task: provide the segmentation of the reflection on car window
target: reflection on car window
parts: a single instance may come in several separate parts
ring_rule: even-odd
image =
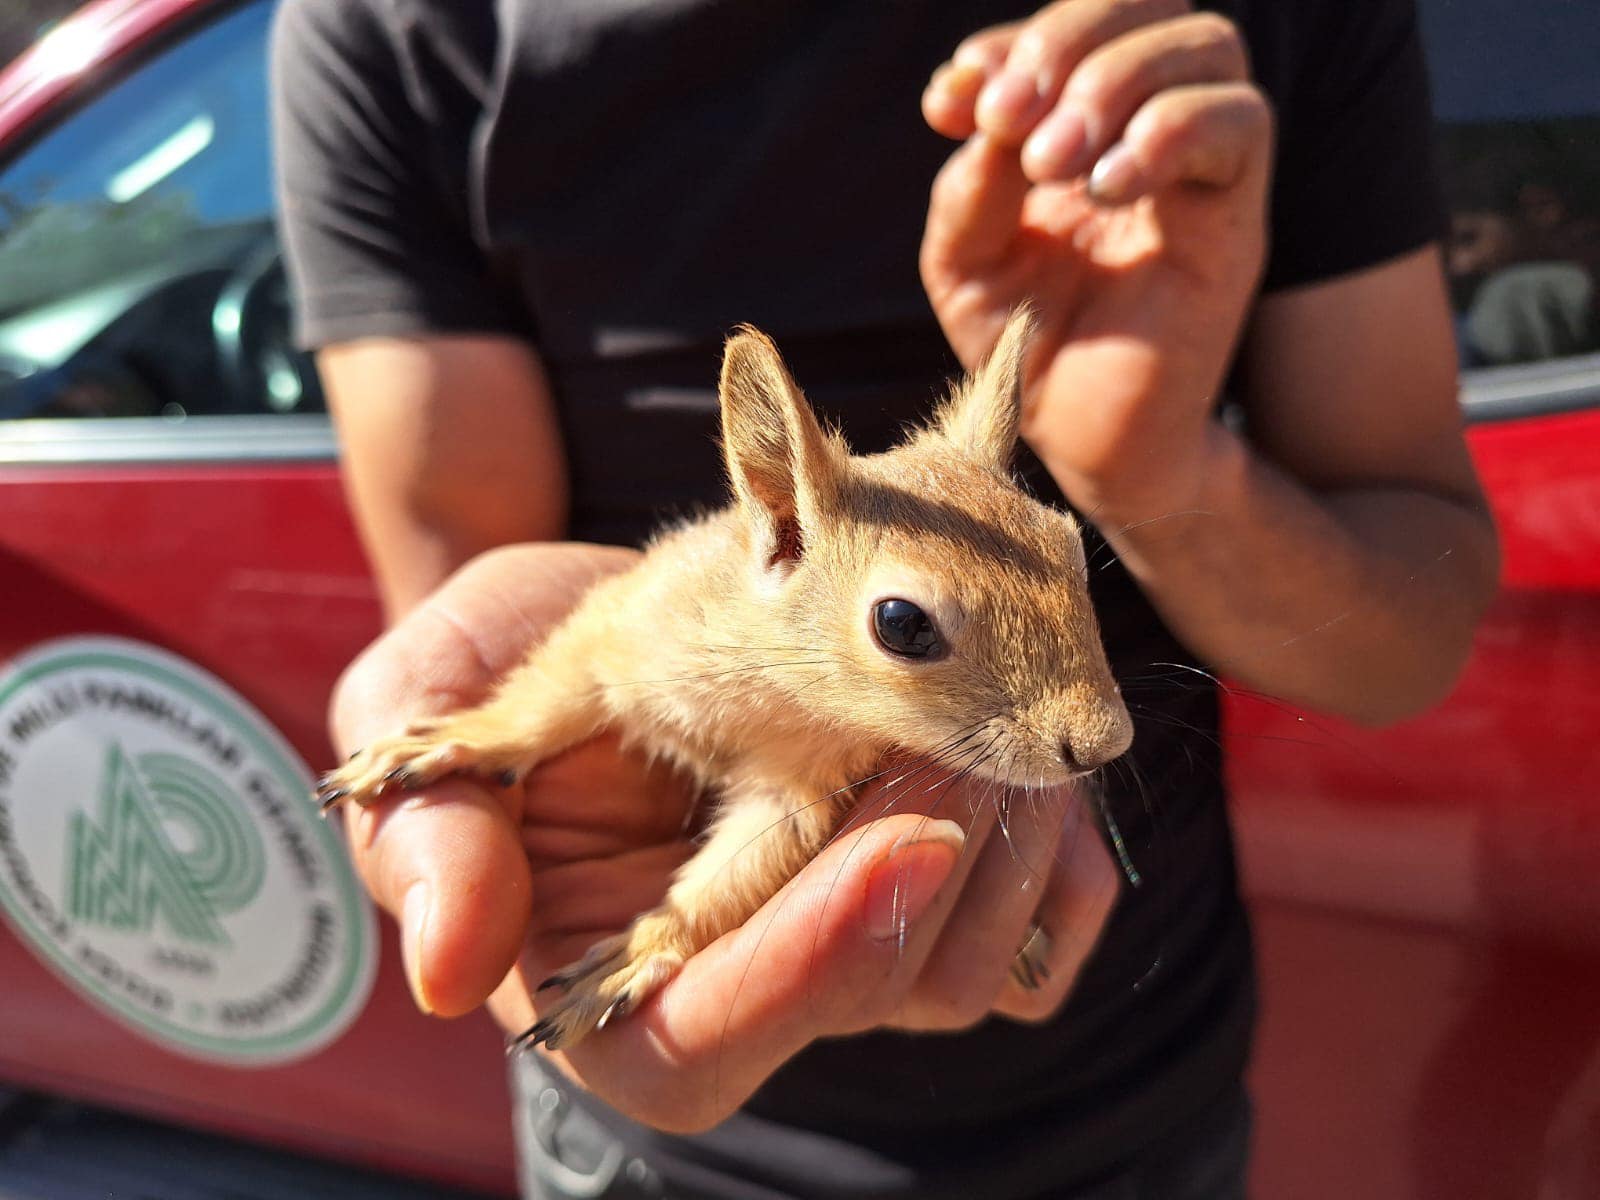
[[[1530,362],[1600,351],[1600,29],[1591,6],[1563,0],[1527,0],[1515,7],[1424,0],[1420,10],[1435,84],[1441,170],[1450,220],[1446,259],[1463,366],[1490,366]]]
[[[267,118],[266,45],[272,5],[260,0],[195,29],[106,88],[0,168],[0,418],[305,411],[321,404],[309,363],[289,349],[286,296],[274,232]]]

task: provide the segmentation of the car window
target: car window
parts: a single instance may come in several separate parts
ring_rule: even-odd
[[[1600,352],[1600,30],[1593,5],[1565,0],[1525,0],[1515,6],[1454,0],[1423,0],[1420,10],[1434,84],[1440,165],[1450,223],[1445,254],[1463,366],[1490,368]]]
[[[302,412],[321,407],[313,369],[289,346],[286,293],[274,229],[267,108],[266,47],[272,4],[259,0],[180,34],[178,40],[111,83],[0,167],[0,418]]]

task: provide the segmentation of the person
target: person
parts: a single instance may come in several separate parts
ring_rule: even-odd
[[[1461,437],[1417,26],[1407,1],[1234,3],[1199,12],[1180,0],[1070,0],[972,5],[718,2],[454,5],[413,0],[286,0],[275,35],[276,120],[284,229],[304,345],[316,348],[343,447],[347,485],[394,625],[344,676],[332,706],[336,744],[347,751],[409,719],[470,701],[664,517],[721,499],[712,386],[723,333],[746,320],[774,335],[808,394],[860,450],[881,448],[923,408],[940,373],[981,360],[1013,306],[1029,300],[1041,319],[1028,370],[1023,478],[1089,522],[1094,599],[1138,729],[1127,767],[1104,774],[1101,823],[1060,794],[1004,837],[978,797],[865,790],[857,832],[831,846],[747,925],[696,956],[649,1004],[566,1053],[515,1061],[525,1189],[533,1196],[1242,1196],[1250,1116],[1241,1083],[1254,1010],[1248,928],[1236,889],[1217,747],[1217,694],[1194,660],[1265,693],[1373,723],[1418,711],[1448,690],[1495,584],[1496,540]],[[562,757],[510,792],[464,779],[350,815],[352,852],[374,896],[399,918],[408,977],[421,1007],[448,1016],[487,1002],[509,1031],[532,1023],[538,981],[658,896],[692,833],[693,796],[604,741]],[[1007,982],[1019,935],[1036,918],[1059,942],[1039,992]]]
[[[1536,147],[1515,154],[1497,146],[1449,155],[1443,179],[1451,223],[1444,264],[1458,318],[1458,342],[1463,366],[1498,366],[1579,354],[1600,348],[1600,307],[1595,304],[1595,270],[1600,261],[1600,219],[1586,213],[1576,199],[1577,188],[1563,174],[1553,156]]]

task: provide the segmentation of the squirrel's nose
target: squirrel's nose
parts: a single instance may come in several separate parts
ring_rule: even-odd
[[[1062,738],[1059,747],[1060,760],[1068,770],[1073,772],[1088,771],[1101,767],[1117,758],[1127,750],[1131,741],[1131,727],[1126,722],[1106,732],[1105,736],[1089,736],[1076,739]]]

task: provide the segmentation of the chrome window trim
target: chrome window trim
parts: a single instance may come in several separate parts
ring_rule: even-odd
[[[0,466],[45,466],[67,464],[161,464],[295,462],[324,462],[336,459],[337,447],[331,423],[326,414],[284,414],[276,415],[216,415],[175,418],[155,417],[26,419],[0,422]]]
[[[178,418],[67,418],[0,421],[0,465],[250,463],[275,462],[331,462],[337,458],[337,440],[327,415],[311,414],[193,416]],[[1462,376],[1461,402],[1466,422],[1474,424],[1600,408],[1600,353],[1573,358],[1504,367],[1472,369]]]
[[[1472,369],[1463,374],[1460,402],[1468,424],[1537,417],[1600,407],[1600,352],[1578,356],[1510,366]]]

